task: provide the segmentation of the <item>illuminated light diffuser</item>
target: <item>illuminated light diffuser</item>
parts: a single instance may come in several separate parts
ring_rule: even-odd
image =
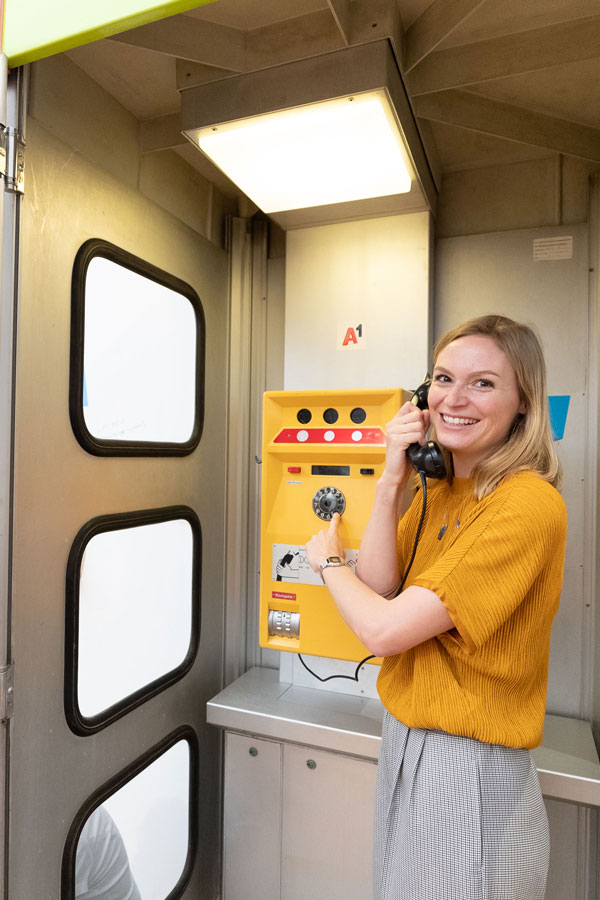
[[[389,101],[387,91],[382,89],[324,101],[211,126],[187,130],[187,134],[214,163],[265,213],[305,208],[410,192],[411,186],[411,166],[398,123]]]

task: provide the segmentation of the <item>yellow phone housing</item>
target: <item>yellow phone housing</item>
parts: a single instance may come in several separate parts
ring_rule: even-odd
[[[353,566],[373,502],[376,484],[385,466],[385,425],[412,394],[398,389],[373,389],[369,390],[305,391],[271,391],[264,394],[263,418],[260,594],[260,646],[357,662],[370,654],[368,650],[345,624],[319,575],[312,572],[306,560],[305,545],[313,534],[327,527],[334,511],[342,514],[341,535],[347,558]]]

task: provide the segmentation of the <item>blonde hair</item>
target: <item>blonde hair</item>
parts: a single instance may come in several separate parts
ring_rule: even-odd
[[[532,328],[500,315],[487,315],[469,321],[447,332],[436,342],[433,353],[434,364],[442,350],[454,341],[466,336],[479,335],[490,337],[505,354],[515,372],[520,398],[525,408],[525,413],[518,413],[503,445],[476,464],[471,474],[474,484],[474,491],[478,499],[488,496],[508,475],[523,471],[532,471],[560,490],[562,479],[562,472],[552,436],[549,414],[546,383],[546,370],[541,343]],[[450,482],[453,476],[451,453],[442,447]]]

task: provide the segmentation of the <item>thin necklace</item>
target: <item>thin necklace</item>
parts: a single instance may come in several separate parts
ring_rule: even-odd
[[[443,521],[442,525],[440,529],[437,537],[438,541],[442,540],[448,528],[448,502],[446,499]],[[460,511],[460,507],[458,511],[455,525],[455,529],[458,529],[460,526],[460,521],[459,517]]]

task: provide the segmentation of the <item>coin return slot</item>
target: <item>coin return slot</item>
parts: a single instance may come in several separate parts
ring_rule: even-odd
[[[270,610],[268,618],[268,630],[269,636],[278,636],[294,638],[299,638],[300,613],[278,610]]]

